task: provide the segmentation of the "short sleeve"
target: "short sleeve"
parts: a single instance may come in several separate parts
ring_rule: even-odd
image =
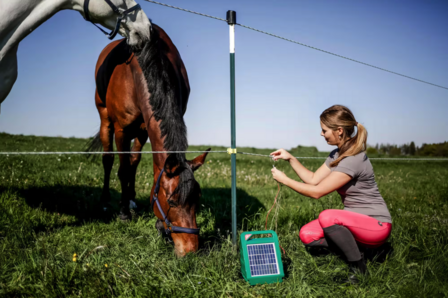
[[[335,156],[338,151],[338,149],[336,149],[332,151],[329,155],[325,161],[325,163],[327,166],[327,167],[331,169],[330,165],[332,161],[333,162],[336,158],[336,156]]]
[[[338,165],[333,169],[333,171],[340,172],[344,173],[354,178],[357,176],[359,171],[357,170],[358,166],[358,164],[357,159],[353,156],[348,156],[340,161]]]
[[[325,163],[329,169],[330,167],[331,169],[330,165],[333,160],[329,155],[325,161]]]

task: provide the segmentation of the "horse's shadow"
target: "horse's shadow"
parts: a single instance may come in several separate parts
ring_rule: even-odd
[[[81,186],[53,185],[54,186],[33,187],[17,190],[31,208],[39,208],[48,212],[75,216],[77,220],[75,225],[79,225],[84,222],[93,221],[99,221],[107,223],[114,219],[118,203],[117,199],[112,200],[108,205],[109,208],[104,208],[104,204],[100,201],[101,191],[103,190],[99,187]],[[111,188],[111,197],[114,198],[119,198],[120,194]]]
[[[208,229],[201,233],[200,246],[204,246],[207,242],[213,244],[220,242],[225,239],[231,234],[232,229],[231,188],[202,188],[202,196],[198,210],[198,215],[206,216],[206,213],[211,213],[214,221],[213,226],[213,230]],[[264,211],[265,209],[264,205],[256,198],[250,195],[246,191],[237,188],[236,194],[237,198],[236,210],[237,218],[237,230],[244,229],[248,225],[247,221],[254,220],[254,218],[260,211]]]
[[[116,219],[119,211],[119,202],[121,194],[114,189],[110,189],[111,195],[111,201],[106,205],[100,201],[102,191],[102,187],[57,185],[50,186],[32,187],[24,189],[15,189],[30,207],[35,208],[39,208],[47,212],[63,214],[75,216],[77,220],[73,225],[81,225],[86,222],[94,221],[98,221],[107,223]],[[202,188],[202,197],[197,207],[197,215],[206,217],[206,220],[214,220],[213,229],[208,228],[201,231],[201,243],[210,242],[215,242],[228,236],[231,231],[231,188]],[[261,210],[265,209],[258,199],[250,195],[245,190],[237,189],[237,227],[240,230],[245,220],[252,218]],[[151,207],[149,198],[143,198],[137,194],[136,200],[138,207],[136,210],[136,215],[147,214],[153,214]],[[203,225],[209,224],[204,221]]]

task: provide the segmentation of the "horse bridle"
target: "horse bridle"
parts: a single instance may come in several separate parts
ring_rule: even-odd
[[[170,222],[165,214],[162,209],[158,199],[158,194],[160,186],[160,182],[164,169],[162,169],[158,177],[154,191],[152,203],[151,201],[151,206],[152,210],[155,202],[166,224],[167,228],[166,227],[165,232],[168,236],[172,233],[183,233],[194,234],[198,235],[200,230],[199,228],[189,228],[179,227],[174,225]]]
[[[106,35],[107,35],[109,39],[113,39],[117,34],[119,30],[122,20],[130,13],[140,8],[140,5],[138,4],[128,9],[121,12],[120,11],[110,0],[103,0],[111,7],[112,11],[120,16],[117,18],[117,22],[114,30],[109,33],[108,33],[96,24],[92,22],[88,8],[90,0],[85,0],[84,5],[84,10],[85,20],[90,22],[94,25]]]

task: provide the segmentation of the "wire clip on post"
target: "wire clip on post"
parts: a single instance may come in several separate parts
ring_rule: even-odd
[[[226,16],[227,23],[230,25],[235,25],[236,23],[236,12],[231,10],[228,10]]]
[[[235,148],[228,148],[227,151],[228,154],[237,154],[237,149]]]

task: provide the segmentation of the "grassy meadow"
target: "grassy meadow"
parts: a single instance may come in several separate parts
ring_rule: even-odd
[[[300,241],[298,235],[301,226],[316,218],[323,209],[344,207],[336,191],[319,200],[309,199],[282,187],[279,207],[272,212],[268,226],[278,231],[280,243],[287,253],[281,257],[286,275],[282,283],[266,285],[249,286],[240,273],[239,252],[231,245],[230,157],[226,154],[209,154],[206,163],[195,174],[203,193],[197,214],[198,225],[201,229],[199,252],[178,260],[174,255],[172,245],[159,236],[155,228],[156,219],[149,209],[149,197],[153,179],[151,155],[143,155],[137,174],[136,189],[138,207],[133,221],[126,223],[117,220],[117,204],[121,191],[117,175],[118,161],[116,157],[111,180],[112,203],[105,212],[99,202],[103,181],[103,172],[100,158],[90,160],[83,155],[13,156],[0,155],[0,296],[69,297],[325,297],[448,297],[448,161],[372,161],[379,188],[389,207],[393,220],[393,230],[389,242],[392,247],[391,253],[368,261],[369,277],[356,286],[337,282],[348,276],[348,265],[335,254],[308,251]],[[266,213],[272,205],[278,184],[271,179],[272,162],[268,158],[242,155],[237,155],[238,231],[263,230]],[[0,151],[82,151],[87,139],[19,136],[0,133]],[[323,156],[327,154],[303,146],[294,150],[294,156]],[[291,177],[296,176],[286,162],[277,162],[275,166]],[[324,161],[304,159],[301,163],[315,171]],[[239,148],[239,151],[267,154],[273,150],[267,149]],[[189,150],[204,150],[209,146],[191,146]],[[213,150],[225,150],[225,147],[212,147]],[[187,154],[190,160],[196,154]],[[143,150],[150,150],[149,143]]]

